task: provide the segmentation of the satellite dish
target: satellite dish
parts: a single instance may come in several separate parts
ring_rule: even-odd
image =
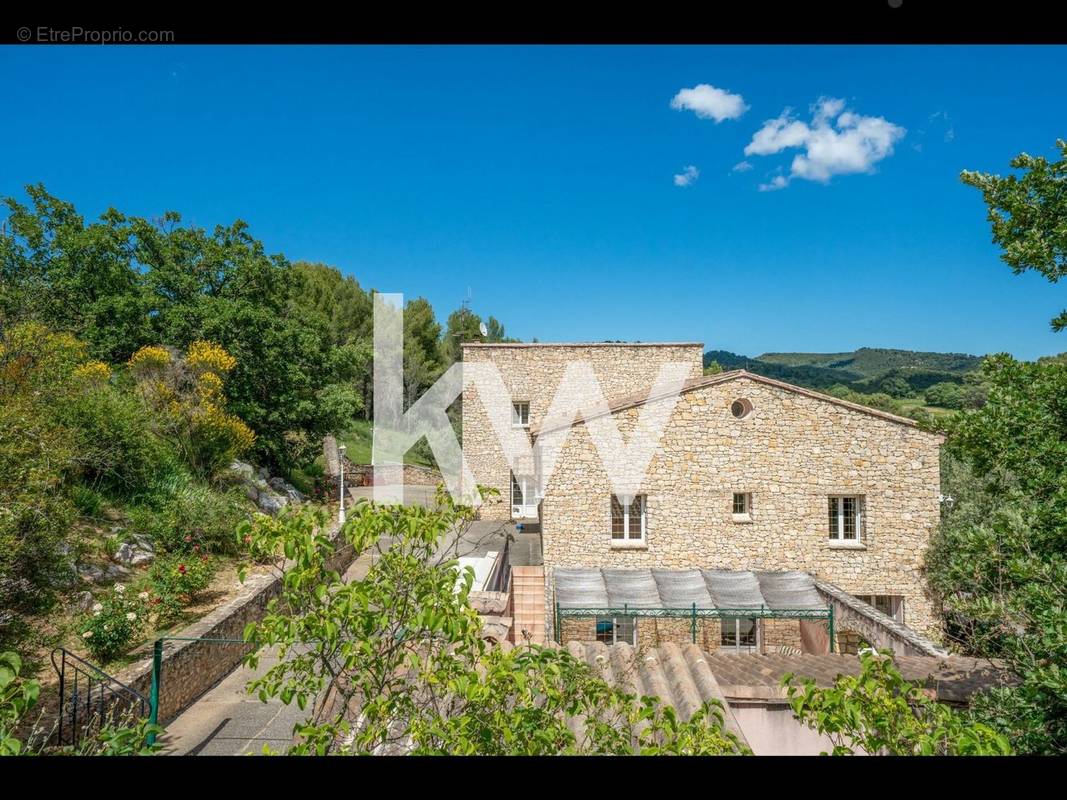
[[[488,335],[488,330],[486,324],[482,321],[479,326],[480,333],[484,337]]]

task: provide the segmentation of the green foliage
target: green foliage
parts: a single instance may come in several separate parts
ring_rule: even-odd
[[[440,490],[435,508],[356,505],[342,533],[343,542],[334,542],[325,530],[326,514],[307,509],[270,519],[261,515],[238,531],[261,561],[293,562],[284,575],[282,597],[272,601],[262,622],[249,624],[244,637],[263,647],[278,647],[279,662],[248,686],[262,699],[277,698],[303,708],[322,692],[333,699],[296,730],[301,740],[291,753],[372,753],[408,736],[415,753],[484,754],[627,753],[738,753],[737,741],[721,730],[721,712],[710,705],[685,722],[650,698],[635,698],[611,686],[585,664],[564,651],[530,646],[504,652],[481,639],[481,621],[467,600],[474,573],[469,569],[458,574],[456,562],[439,549],[447,534],[464,531],[473,518],[473,509],[456,505]],[[374,554],[366,577],[346,583],[328,565],[338,546],[349,544],[357,555]],[[567,715],[585,718],[584,734],[577,738],[564,721]],[[246,659],[251,667],[258,663],[259,650]]]
[[[965,411],[952,423],[943,463],[943,491],[954,498],[927,555],[927,575],[944,608],[949,632],[966,652],[1004,659],[1021,680],[1021,685],[991,692],[975,701],[975,713],[1009,733],[1021,753],[1067,753],[1067,521],[1067,364],[1055,358],[1027,364],[1001,354],[988,360],[983,374],[990,385],[988,401],[980,410]]]
[[[1055,143],[1063,158],[1050,163],[1045,157],[1036,157],[1023,153],[1011,160],[1010,165],[1013,169],[1025,171],[1020,175],[1001,176],[965,170],[961,174],[962,182],[980,190],[986,205],[994,243],[1003,249],[1001,258],[1017,274],[1034,269],[1055,284],[1067,274],[1067,141],[1061,139]],[[1053,330],[1059,331],[1067,327],[1067,311],[1063,311],[1051,322]]]
[[[798,687],[792,674],[784,676],[783,681],[795,717],[833,742],[832,755],[850,755],[856,753],[903,755],[1011,755],[1012,749],[1008,739],[988,725],[974,721],[927,696],[919,685],[905,681],[893,663],[889,650],[878,655],[868,650],[860,654],[861,674],[857,676],[840,675],[831,688],[820,688],[810,679]]]
[[[210,585],[214,572],[213,563],[208,555],[195,550],[185,555],[165,555],[157,558],[153,563],[149,573],[152,589],[151,603],[157,614],[158,625],[168,625],[179,619],[184,608],[191,604]]]
[[[24,752],[22,741],[16,737],[14,732],[23,716],[36,705],[39,697],[39,683],[34,680],[25,680],[20,677],[22,661],[16,652],[9,651],[0,653],[0,756],[18,755]]]
[[[146,593],[135,594],[123,584],[115,584],[102,602],[97,602],[79,626],[79,633],[94,659],[104,664],[125,653],[144,628],[147,621],[148,597]]]
[[[703,375],[713,375],[723,373],[723,368],[718,361],[712,360],[706,363],[703,370]]]

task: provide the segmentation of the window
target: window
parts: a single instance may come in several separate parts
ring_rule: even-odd
[[[645,538],[646,524],[646,499],[644,495],[638,495],[630,499],[611,495],[611,531],[613,540],[621,540],[640,541]]]
[[[637,647],[637,621],[635,617],[627,616],[620,617],[596,617],[596,641],[611,645],[624,642],[633,646]]]
[[[754,652],[758,645],[758,620],[753,618],[737,617],[722,617],[721,622],[721,648],[738,652]]]
[[[752,497],[751,493],[733,493],[732,513],[736,516],[746,516],[750,515],[752,506]]]
[[[532,477],[524,476],[516,476],[512,471],[511,476],[511,500],[513,517],[528,518],[534,518],[538,516],[537,510],[538,506],[536,484]]]
[[[831,541],[859,543],[863,535],[864,502],[862,497],[854,496],[832,496],[828,498],[829,528],[829,537]]]
[[[730,409],[733,416],[739,419],[746,417],[753,409],[752,403],[747,398],[740,398],[732,402]]]
[[[877,610],[903,624],[904,622],[904,598],[901,596],[887,595],[855,595],[856,598],[872,606]]]
[[[517,428],[528,428],[530,424],[529,421],[529,402],[512,402],[512,427]]]

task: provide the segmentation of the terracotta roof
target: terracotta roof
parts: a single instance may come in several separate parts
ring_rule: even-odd
[[[831,686],[838,675],[859,675],[860,663],[858,656],[837,654],[815,655],[809,654],[793,655],[769,653],[761,655],[707,654],[706,658],[723,694],[731,700],[770,700],[787,697],[780,681],[785,674],[792,673],[800,680],[810,678],[820,687]],[[893,655],[893,660],[904,678],[910,681],[921,681],[943,701],[964,704],[976,691],[997,686],[1010,685],[1018,681],[1000,664],[989,660],[954,656],[942,657]]]
[[[686,380],[682,385],[681,394],[743,378],[808,397],[909,427],[919,429],[918,423],[914,420],[834,397],[743,370],[735,370]],[[608,405],[608,413],[613,414],[626,409],[643,405],[646,403],[670,397],[671,393],[651,394],[646,390],[619,399]],[[550,428],[531,427],[531,435],[536,435],[581,424],[582,420],[563,425],[557,425]],[[584,419],[591,419],[601,415],[594,414]],[[930,433],[930,435],[941,438],[940,434]]]

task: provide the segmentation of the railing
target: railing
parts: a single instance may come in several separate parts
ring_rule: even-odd
[[[77,745],[82,738],[109,725],[147,717],[149,713],[149,700],[143,695],[104,672],[99,668],[63,648],[56,648],[51,655],[51,662],[59,678],[59,696],[58,717],[52,739],[53,745]]]

